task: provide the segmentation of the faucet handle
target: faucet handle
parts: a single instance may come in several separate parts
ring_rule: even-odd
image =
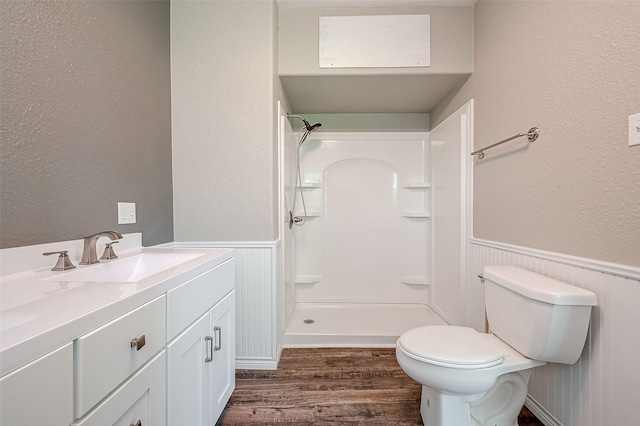
[[[64,250],[65,251],[60,251],[46,252],[42,254],[45,256],[53,255],[55,254],[59,254],[56,265],[52,269],[52,271],[62,271],[72,269],[76,268],[75,267],[70,260],[68,255],[68,251]]]
[[[109,260],[118,258],[118,257],[113,250],[112,245],[115,244],[119,243],[119,241],[112,241],[110,242],[105,244],[105,249],[102,256],[101,255],[100,260]]]

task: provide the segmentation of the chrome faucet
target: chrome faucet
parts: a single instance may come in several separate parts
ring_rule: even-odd
[[[97,240],[101,237],[109,237],[113,241],[124,238],[119,232],[113,231],[104,231],[84,238],[84,245],[81,262],[79,263],[82,265],[87,265],[92,264],[99,263],[97,256],[97,249],[96,251]]]

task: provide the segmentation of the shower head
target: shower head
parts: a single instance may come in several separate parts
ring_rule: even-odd
[[[301,116],[297,115],[293,115],[287,114],[288,119],[289,118],[297,118],[302,120],[304,124],[304,132],[301,137],[298,143],[298,147],[300,147],[304,142],[308,136],[311,132],[317,130],[320,126],[321,128],[321,123],[317,123],[312,125],[305,119]],[[303,128],[300,128],[300,132],[302,132]]]
[[[321,128],[321,123],[317,123],[313,125],[310,125],[308,121],[304,119],[302,119],[307,131],[310,132],[317,130],[320,126]]]

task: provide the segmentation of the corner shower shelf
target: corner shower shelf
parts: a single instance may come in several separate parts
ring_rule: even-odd
[[[404,212],[400,214],[402,217],[411,218],[429,218],[430,216],[431,215],[425,212]]]
[[[409,189],[427,189],[431,187],[431,183],[406,183],[401,185],[402,188]]]
[[[298,187],[304,189],[313,189],[322,188],[322,183],[320,182],[303,182],[302,184],[296,185]]]
[[[429,286],[430,284],[429,280],[425,277],[401,277],[401,278],[400,282],[404,284],[413,285],[425,286]]]
[[[321,280],[321,276],[311,275],[307,275],[309,276],[299,276],[295,277],[294,282],[296,284],[311,284],[319,282]]]
[[[321,216],[321,212],[317,211],[307,211],[305,216],[304,212],[298,212],[294,213],[294,216],[301,217],[317,217]]]

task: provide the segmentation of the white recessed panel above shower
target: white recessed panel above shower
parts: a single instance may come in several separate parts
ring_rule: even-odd
[[[430,15],[382,15],[380,16],[336,16],[319,18],[319,68],[367,68],[422,67],[430,66]]]

